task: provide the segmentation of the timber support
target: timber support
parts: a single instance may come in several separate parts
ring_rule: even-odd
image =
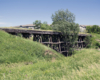
[[[69,45],[70,47],[70,43],[64,41],[64,37],[60,32],[46,31],[42,31],[36,30],[38,31],[34,30],[28,30],[14,29],[7,29],[3,28],[1,29],[13,35],[22,34],[23,37],[26,38],[31,38],[29,37],[33,36],[33,41],[36,41],[41,43],[52,48],[53,49],[59,52],[64,54],[68,53],[68,48],[70,48],[66,45]],[[85,34],[80,34],[79,33],[77,42],[75,42],[75,46],[71,46],[78,50],[85,47],[86,45],[84,41],[84,40],[87,35]],[[90,34],[89,36],[91,36]]]

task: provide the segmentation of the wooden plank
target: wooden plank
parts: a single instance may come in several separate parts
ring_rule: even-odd
[[[14,29],[5,29],[3,28],[1,29],[9,33],[10,32],[25,33],[29,33],[40,34],[53,34],[58,35],[62,33],[58,32],[48,31],[40,31],[30,30],[26,30]]]
[[[61,51],[61,53],[68,52],[66,49],[65,51]]]
[[[42,31],[36,30],[38,31],[34,30],[28,30],[16,29],[12,29],[4,28],[0,28],[0,29],[5,31],[9,33],[13,32],[20,33],[27,33],[40,34],[50,34],[54,35],[52,34],[57,35],[61,35],[61,32],[48,31]],[[87,34],[78,34],[78,36],[87,36]],[[91,36],[93,35],[88,35]]]
[[[34,39],[32,40],[38,41],[43,44],[48,45],[50,45],[51,48],[54,48],[55,45],[58,49],[57,51],[61,52],[59,53],[68,52],[66,49],[64,44],[68,44],[67,45],[71,43],[67,42],[61,41],[59,40],[64,37],[60,37],[64,35],[60,35],[62,34],[59,32],[45,31],[40,31],[30,30],[26,30],[12,29],[1,29],[9,33],[15,33],[28,34],[33,34],[34,35]],[[78,35],[79,41],[76,41],[77,46],[77,50],[79,47],[80,49],[83,48],[84,45],[82,44],[86,42],[84,41],[83,41],[82,37],[88,36],[85,34],[80,34]],[[46,39],[45,42],[42,42],[43,40],[41,39],[45,38],[48,39],[48,43]],[[54,42],[53,42],[52,39],[54,35],[54,41],[55,41],[56,38],[56,42]],[[61,51],[62,47],[64,51]],[[48,35],[48,37],[46,36],[44,35]],[[69,46],[66,47],[69,48]],[[62,46],[63,44],[63,48]],[[55,36],[56,36],[56,37],[55,38]]]

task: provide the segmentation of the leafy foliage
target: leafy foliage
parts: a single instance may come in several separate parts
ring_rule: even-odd
[[[52,30],[52,27],[47,24],[47,22],[43,22],[41,25],[41,28],[39,29],[46,30]]]
[[[91,36],[86,36],[84,40],[86,45],[86,48],[90,48],[92,45],[91,46],[93,39],[92,40]]]
[[[75,20],[75,15],[69,11],[68,10],[67,8],[64,12],[64,10],[59,10],[54,13],[56,14],[52,14],[52,17],[51,17],[54,25],[56,23],[59,21],[63,21],[74,22]]]
[[[46,21],[42,23],[41,22],[40,20],[36,20],[36,21],[32,23],[36,26],[33,27],[36,29],[48,30],[52,30],[52,27],[48,25]]]
[[[92,35],[92,40],[91,47],[93,48],[97,48],[95,49],[100,48],[100,35],[96,33],[91,33]]]
[[[79,29],[79,25],[74,23],[72,23],[65,21],[60,21],[58,24],[54,24],[53,27],[54,30],[61,31],[64,36],[64,40],[67,44],[67,46],[66,46],[68,50],[68,51],[72,51],[74,48],[75,41],[77,41]],[[68,42],[69,42],[69,43],[68,44]]]
[[[74,51],[74,46],[76,39],[77,41],[79,30],[79,25],[74,23],[75,18],[74,14],[70,12],[67,10],[63,11],[65,10],[57,10],[59,11],[55,12],[55,15],[52,15],[53,26],[52,26],[54,30],[61,31],[62,35],[64,35],[64,40],[66,43],[67,50],[70,52]]]
[[[95,49],[100,48],[100,44],[97,40],[99,39],[96,39],[100,37],[100,36],[97,35],[100,34],[100,27],[98,25],[94,25],[92,26],[87,26],[86,28],[87,32],[92,34],[93,35],[91,39],[90,38],[86,38],[85,42],[86,41],[87,44],[90,40],[90,42],[87,46],[88,48],[92,47],[93,48],[97,48]],[[99,36],[97,37],[94,36]],[[90,43],[91,43],[91,44],[90,45]]]
[[[22,37],[22,34],[20,33],[18,33],[17,36]]]
[[[86,29],[88,33],[96,33],[100,34],[100,27],[98,25],[95,25],[91,26],[87,26]]]
[[[92,27],[90,26],[86,26],[86,29],[88,33],[89,33],[93,32],[91,30]]]
[[[39,20],[35,20],[37,21],[33,22],[33,25],[35,25],[34,28],[36,29],[40,29],[41,25],[41,21]]]
[[[96,33],[91,33],[92,36],[90,36],[92,37],[88,36],[84,39],[86,46],[87,44],[86,48],[96,48],[94,49],[100,48],[100,35]]]

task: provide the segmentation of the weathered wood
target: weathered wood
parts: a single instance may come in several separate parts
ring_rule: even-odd
[[[42,36],[44,35],[41,35],[40,39],[41,37],[41,41],[39,42],[42,42]]]
[[[0,29],[5,31],[9,33],[16,33],[14,32],[19,33],[24,33],[37,34],[53,34],[57,35],[62,34],[60,32],[48,31],[43,31],[35,30],[31,30],[19,29],[10,29],[4,28],[0,28]]]
[[[60,36],[58,36],[59,47],[59,51],[61,54],[61,47]]]
[[[39,43],[41,40],[41,36],[39,34]]]
[[[51,48],[53,49],[53,45],[51,43]],[[51,37],[51,41],[52,43],[52,35],[49,37]]]
[[[4,28],[0,28],[0,29],[5,31],[9,33],[23,33],[36,34],[44,34],[57,35],[61,35],[61,32],[50,31],[46,31],[36,30],[32,30],[20,29],[12,29]],[[78,34],[78,36],[87,36],[87,34]],[[91,35],[90,34],[90,36],[91,36]]]
[[[18,34],[16,33],[21,33],[23,36],[24,37],[28,38],[28,36],[29,38],[32,33],[34,37],[33,36],[33,40],[39,42],[48,46],[52,48],[53,49],[54,49],[59,52],[62,53],[63,53],[68,56],[68,49],[69,47],[73,47],[74,46],[70,46],[70,42],[64,42],[64,37],[60,32],[46,31],[31,30],[27,30],[13,29],[7,29],[3,28],[1,29],[11,34],[16,35]],[[78,37],[78,42],[77,40],[75,45],[78,50],[86,46],[86,45],[84,40],[87,35],[85,34],[79,34]],[[91,36],[90,34],[89,36]]]

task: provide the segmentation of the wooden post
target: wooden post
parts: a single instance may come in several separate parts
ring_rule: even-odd
[[[36,41],[39,42],[39,35],[37,33],[36,37]]]
[[[41,33],[41,44],[42,42],[42,37],[43,35]]]
[[[50,44],[51,38],[50,34],[49,36],[48,34],[49,46],[50,48],[51,46],[51,42]]]
[[[41,42],[41,35],[39,35],[38,38],[39,38],[39,42]]]
[[[33,36],[33,42],[34,40],[34,34],[32,34]]]
[[[77,41],[77,50],[79,47],[79,43],[78,42],[80,41]]]
[[[36,41],[36,34],[34,34],[33,41]]]
[[[52,39],[52,35],[50,35],[51,41],[51,48],[53,49]]]
[[[51,35],[49,35],[49,44],[51,41]]]
[[[61,54],[61,48],[60,37],[58,37],[59,47],[59,51]]]
[[[81,36],[80,38],[80,50],[81,48]]]
[[[83,37],[82,39],[82,49],[83,47]]]

